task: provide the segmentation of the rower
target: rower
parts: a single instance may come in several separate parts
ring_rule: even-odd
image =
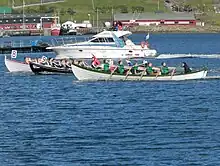
[[[162,66],[160,70],[161,71],[161,75],[168,75],[169,74],[169,70],[165,62],[162,62],[161,64]]]
[[[132,65],[131,73],[137,75],[135,74],[139,74],[137,72],[138,68],[138,64],[137,61],[133,67]]]
[[[152,66],[152,63],[148,63],[147,68],[146,66],[146,71],[148,75],[153,75],[157,76],[160,75],[160,69],[157,68]]]
[[[96,68],[101,64],[99,60],[93,55],[92,60],[91,66],[94,68]]]
[[[121,60],[119,60],[118,63],[118,71],[120,74],[124,74],[124,66]]]
[[[31,60],[31,58],[27,57],[24,58],[26,64],[29,64]]]
[[[105,72],[108,72],[109,70],[109,64],[105,58],[104,60],[103,63],[104,61],[104,66],[103,67]]]

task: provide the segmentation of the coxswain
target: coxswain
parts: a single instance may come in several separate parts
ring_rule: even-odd
[[[192,71],[186,63],[187,62],[182,62],[182,66],[184,69],[184,73],[187,74],[192,72]]]

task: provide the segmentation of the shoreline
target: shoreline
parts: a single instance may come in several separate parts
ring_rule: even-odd
[[[199,33],[203,34],[210,33],[220,33],[220,26],[209,26],[211,25],[203,26],[183,26],[185,25],[178,26],[172,25],[174,26],[167,25],[165,26],[145,26],[129,27],[131,28],[127,29],[133,33],[167,33]]]

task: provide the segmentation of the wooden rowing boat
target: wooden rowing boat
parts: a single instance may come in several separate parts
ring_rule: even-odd
[[[138,75],[130,74],[128,75],[124,74],[124,75],[116,73],[116,72],[112,74],[111,72],[105,72],[101,70],[94,69],[89,67],[82,66],[75,64],[74,64],[70,67],[72,67],[72,71],[75,76],[78,80],[140,80],[149,81],[153,80],[164,81],[173,81],[189,80],[200,79],[205,78],[207,74],[207,70],[205,69],[194,71],[190,73],[186,74],[182,73],[177,73],[169,75],[163,76],[162,75],[152,76],[146,75],[146,71],[145,74]]]

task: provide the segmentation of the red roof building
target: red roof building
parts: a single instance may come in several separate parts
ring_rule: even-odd
[[[115,14],[114,17],[114,21],[119,21],[124,25],[131,25],[129,24],[145,26],[156,25],[189,25],[196,26],[196,20],[194,16],[194,14],[188,13],[131,13],[123,14],[119,13],[121,14]]]

